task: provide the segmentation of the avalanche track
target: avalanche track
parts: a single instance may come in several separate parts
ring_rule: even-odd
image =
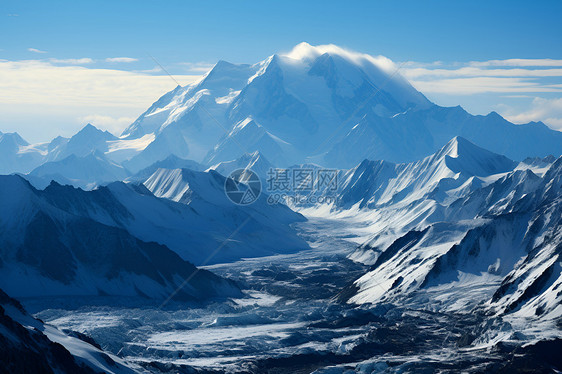
[[[23,300],[26,307],[42,320],[61,329],[78,331],[91,337],[105,349],[138,366],[141,372],[158,373],[288,373],[401,372],[479,372],[486,371],[524,372],[528,368],[548,370],[553,366],[560,368],[560,359],[556,357],[562,346],[559,340],[524,346],[524,340],[498,343],[498,337],[514,334],[508,323],[487,318],[476,310],[463,314],[443,313],[432,308],[432,302],[440,295],[428,295],[405,305],[370,305],[356,306],[345,303],[347,292],[353,292],[353,282],[369,268],[346,259],[365,238],[366,232],[361,222],[345,219],[334,220],[310,217],[308,222],[296,224],[301,236],[306,239],[312,249],[295,254],[264,257],[206,267],[218,274],[234,279],[244,290],[246,297],[225,302],[215,301],[202,305],[169,304],[163,308],[131,302],[131,306],[123,307],[124,300],[119,300],[119,306],[109,298],[78,300],[70,304],[55,300],[33,299]],[[475,347],[472,343],[477,339],[488,342]],[[53,305],[62,305],[57,309],[44,309]]]

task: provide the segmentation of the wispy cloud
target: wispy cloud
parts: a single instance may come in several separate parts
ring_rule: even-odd
[[[105,60],[106,62],[117,63],[130,63],[138,61],[138,59],[129,57],[114,57],[112,58],[106,58]]]
[[[505,59],[503,60],[474,61],[468,63],[472,66],[508,66],[531,67],[562,67],[562,60],[552,59]]]
[[[146,74],[115,69],[103,69],[93,68],[89,65],[61,65],[45,60],[7,61],[0,61],[0,122],[18,125],[22,135],[32,141],[43,141],[58,135],[72,135],[81,128],[88,119],[103,128],[117,133],[134,118],[143,112],[160,96],[175,87],[176,83],[167,76]],[[200,79],[200,75],[173,75],[183,86]],[[36,108],[32,112],[28,108]]]
[[[501,93],[517,93],[562,92],[562,88],[553,83],[552,79],[562,78],[562,60],[544,59],[509,59],[505,60],[493,60],[478,62],[473,61],[465,62],[444,63],[440,61],[432,63],[424,63],[408,62],[404,64],[401,73],[404,77],[408,79],[421,91],[427,93],[443,93],[463,95],[494,92]]]
[[[424,62],[410,61],[406,61],[400,64],[404,68],[414,68],[433,67],[439,67],[443,65],[443,61]]]
[[[0,103],[35,103],[39,102],[47,104],[82,105],[137,106],[141,109],[167,90],[174,88],[175,84],[168,76],[157,76],[112,69],[98,69],[81,66],[59,66],[47,61],[33,60],[24,61],[0,61]],[[188,84],[200,78],[200,76],[184,75],[174,76],[183,84]]]
[[[52,63],[61,64],[77,65],[90,64],[94,63],[94,60],[90,58],[67,59],[60,59],[52,58],[48,60]]]
[[[488,93],[535,93],[558,92],[562,93],[562,88],[555,85],[543,84],[525,79],[520,78],[498,77],[474,77],[470,78],[441,79],[431,80],[411,80],[411,82],[416,88],[425,93],[442,93],[458,95],[468,95]]]
[[[434,77],[438,78],[445,77],[519,77],[562,77],[562,68],[548,69],[526,69],[520,68],[498,69],[486,69],[475,67],[463,67],[456,69],[440,69],[418,68],[408,68],[404,71],[403,75],[407,78],[413,79],[423,77]]]
[[[141,70],[137,70],[133,72],[140,73],[148,73],[146,74],[155,73],[159,73],[163,71],[161,67],[157,66],[156,66],[151,69]]]
[[[27,50],[30,52],[42,54],[48,53],[45,51],[34,48],[28,48]]]

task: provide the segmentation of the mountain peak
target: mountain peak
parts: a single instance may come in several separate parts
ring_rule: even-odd
[[[104,130],[99,129],[90,123],[86,124],[79,132],[74,135],[71,139],[81,138],[86,137],[84,138],[96,137],[96,138],[100,137],[106,140],[115,140],[116,138],[114,135],[107,131],[102,131]]]
[[[449,169],[456,173],[461,172],[470,175],[482,176],[495,174],[512,170],[516,164],[514,161],[506,157],[487,150],[476,145],[461,136],[457,136],[452,139],[433,156],[439,160],[443,160]]]
[[[87,123],[80,131],[80,132],[82,131],[86,132],[101,131],[96,127],[90,123]]]
[[[9,143],[13,145],[22,146],[28,146],[29,144],[26,140],[21,137],[17,132],[12,132],[14,133],[0,133],[0,142],[3,143]]]
[[[233,67],[237,66],[225,60],[221,60],[223,59],[219,60],[218,60],[216,64],[215,63],[214,68],[221,68],[226,67],[224,68]]]
[[[470,153],[474,153],[480,151],[480,150],[485,151],[484,149],[477,146],[466,139],[460,136],[456,136],[449,141],[442,149],[443,154],[453,158],[457,158],[461,155],[465,155]]]

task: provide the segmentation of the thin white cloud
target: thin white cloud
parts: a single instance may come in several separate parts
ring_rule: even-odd
[[[562,96],[562,60],[548,59],[507,59],[497,60],[445,63],[438,61],[431,63],[418,63],[413,60],[402,65],[401,74],[406,78],[420,91],[430,96],[440,98],[450,104],[449,98],[454,97],[462,104],[462,96],[467,96],[466,102],[475,104],[479,109],[490,111],[494,109],[507,119],[515,123],[527,123],[533,121],[541,121],[554,129],[562,131],[562,97],[546,99],[541,95]],[[495,102],[490,102],[490,95],[498,95]],[[479,99],[490,104],[478,103]],[[476,95],[485,95],[480,99]]]
[[[159,95],[175,87],[176,83],[167,76],[157,76],[112,69],[97,69],[80,66],[58,66],[46,61],[32,60],[24,61],[0,61],[0,103],[16,103],[65,105],[94,106],[132,106],[141,109],[153,102]],[[174,77],[183,84],[190,84],[201,77],[197,75],[179,75]]]
[[[415,68],[434,67],[439,67],[444,65],[445,64],[441,61],[425,62],[409,61],[406,61],[400,64],[398,64],[404,68]]]
[[[28,48],[27,50],[30,52],[42,54],[44,54],[48,52],[44,51],[34,48]]]
[[[411,80],[410,82],[420,91],[426,93],[443,93],[461,95],[469,95],[485,93],[535,93],[558,92],[562,93],[562,88],[555,85],[545,85],[532,81],[527,78],[497,77],[473,77],[469,78],[442,79],[428,80]]]
[[[94,60],[90,58],[67,59],[60,59],[52,58],[48,60],[52,63],[61,64],[77,65],[88,64],[94,63]]]
[[[531,67],[562,67],[562,60],[552,59],[505,59],[503,60],[474,61],[468,63],[472,66],[508,66]]]
[[[435,77],[439,78],[444,77],[526,77],[562,77],[562,68],[550,69],[524,69],[520,68],[500,69],[485,69],[474,67],[464,67],[457,69],[432,69],[415,67],[417,68],[408,68],[403,70],[402,75],[407,78],[412,79],[423,77]]]
[[[411,61],[403,64],[400,73],[412,83],[416,88],[425,93],[431,93],[459,95],[469,95],[487,93],[523,94],[528,93],[562,92],[560,85],[556,84],[562,76],[562,60],[544,59],[509,59],[505,60],[492,60],[480,62],[463,62],[445,63],[438,61],[431,63],[418,63]]]
[[[135,58],[125,57],[115,57],[111,58],[106,58],[105,60],[106,62],[117,63],[129,63],[138,61],[139,60]]]

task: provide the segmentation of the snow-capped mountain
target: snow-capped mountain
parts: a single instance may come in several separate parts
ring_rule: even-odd
[[[329,150],[324,159],[326,164],[344,167],[357,163],[364,159],[380,159],[397,162],[411,162],[435,152],[439,146],[455,136],[461,136],[484,148],[517,160],[521,160],[531,155],[544,157],[550,154],[560,155],[561,133],[550,129],[542,123],[531,123],[524,125],[513,125],[494,112],[484,116],[473,116],[459,106],[450,108],[434,105],[429,108],[398,113],[390,118],[381,117],[369,109],[357,124]]]
[[[235,65],[221,61],[199,82],[184,88],[179,87],[164,96],[122,134],[128,138],[154,133],[166,133],[176,129],[183,133],[189,148],[193,149],[188,156],[198,161],[205,159],[210,163],[226,161],[257,150],[269,158],[286,166],[290,163],[302,162],[310,155],[319,154],[327,150],[330,144],[323,144],[327,137],[340,132],[341,123],[350,115],[360,118],[355,112],[357,106],[370,105],[376,108],[377,112],[386,115],[402,112],[412,107],[421,108],[431,105],[428,100],[399,76],[389,79],[394,72],[390,60],[362,55],[351,55],[334,46],[315,48],[303,42],[287,55],[274,55],[255,65]]]
[[[107,131],[103,131],[88,123],[85,127],[69,139],[57,138],[53,141],[57,143],[55,143],[49,153],[48,159],[55,161],[64,159],[72,155],[82,157],[96,151],[104,153],[109,152],[109,142],[118,140],[116,137]]]
[[[161,98],[122,134],[127,140],[154,134],[156,139],[162,134],[174,133],[177,144],[170,146],[171,150],[185,139],[186,145],[182,145],[183,156],[211,164],[232,160],[244,154],[259,151],[275,164],[281,166],[312,161],[331,167],[351,167],[366,158],[398,162],[411,162],[437,151],[441,145],[455,136],[461,136],[487,149],[520,160],[530,155],[561,154],[562,134],[539,123],[515,126],[494,112],[484,116],[473,116],[459,107],[445,108],[434,105],[397,73],[398,68],[388,59],[349,52],[335,46],[312,46],[302,42],[287,54],[276,54],[255,65],[235,65],[222,61],[198,82],[185,87],[178,87]],[[147,154],[138,158],[146,158],[153,157]]]
[[[69,186],[62,186],[54,182],[42,191],[37,191],[18,176],[6,176],[2,183],[6,189],[17,181],[24,194],[16,200],[22,204],[41,207],[46,204],[69,214],[85,227],[90,224],[102,230],[125,232],[144,242],[165,245],[185,260],[196,264],[225,262],[242,258],[277,253],[287,253],[308,248],[306,242],[299,238],[289,224],[305,220],[302,216],[281,205],[271,206],[262,201],[247,207],[236,206],[228,199],[224,191],[225,178],[216,172],[197,172],[186,169],[158,169],[145,183],[153,190],[154,194],[142,184],[115,182],[91,191],[85,191]],[[69,235],[79,242],[78,234],[66,230],[61,233],[53,229],[52,234]],[[23,217],[28,208],[21,207],[17,216]],[[6,222],[10,222],[10,214],[5,208]],[[25,226],[9,233],[15,234]],[[213,253],[220,246],[222,251]],[[5,199],[10,199],[6,190]],[[15,207],[12,214],[18,211]],[[93,231],[87,235],[95,235]]]
[[[206,170],[204,166],[192,160],[183,159],[176,156],[173,154],[162,160],[158,161],[134,174],[134,175],[126,179],[129,181],[142,182],[149,178],[155,172],[159,169],[190,169],[196,171],[201,171]]]
[[[560,317],[562,301],[558,289],[562,281],[559,252],[562,245],[562,183],[562,159],[526,160],[524,165],[480,148],[461,138],[454,138],[438,152],[418,162],[407,164],[365,161],[344,175],[344,184],[332,209],[335,215],[361,217],[369,223],[370,238],[350,258],[372,265],[370,271],[356,281],[351,290],[349,301],[355,303],[391,302],[395,301],[425,303],[428,297],[436,300],[433,305],[436,309],[466,311],[478,306],[498,315],[509,314],[511,319],[525,318],[553,324]],[[531,167],[548,168],[544,175],[534,174]]]
[[[19,302],[0,290],[0,344],[1,348],[0,363],[3,371],[14,373],[63,373],[67,374],[80,373],[86,373],[131,374],[137,372],[135,366],[126,363],[120,358],[115,355],[105,352],[91,339],[84,335],[74,332],[67,334],[52,326],[47,325],[29,315]]]
[[[503,173],[513,170],[517,163],[505,157],[480,148],[461,137],[456,137],[451,140],[436,153],[421,160],[413,163],[395,164],[385,161],[372,161],[366,160],[342,176],[343,183],[340,187],[340,192],[336,206],[340,208],[349,208],[356,204],[361,208],[365,207],[402,206],[419,202],[427,203],[428,199],[439,203],[443,203],[481,185],[487,177],[496,174]]]
[[[16,297],[29,296],[80,295],[112,295],[141,296],[164,300],[178,288],[184,280],[194,274],[193,279],[177,293],[179,298],[204,298],[215,296],[237,295],[238,291],[233,284],[206,271],[199,271],[191,264],[163,245],[138,239],[123,228],[112,225],[104,214],[111,215],[114,220],[130,221],[131,212],[127,210],[110,194],[103,190],[89,192],[53,184],[43,191],[37,190],[20,176],[1,176],[0,181],[0,219],[3,229],[0,235],[2,246],[2,265],[0,269],[0,282],[5,290]]]
[[[520,162],[516,169],[521,170],[525,170],[529,169],[533,171],[533,173],[537,175],[542,176],[546,173],[552,164],[552,163],[556,161],[556,157],[549,155],[543,158],[539,157],[529,157]]]
[[[234,205],[224,193],[225,177],[213,170],[206,172],[198,172],[187,169],[159,169],[143,183],[155,196],[178,203],[184,207],[180,210],[191,213],[191,221],[187,223],[169,221],[173,227],[167,226],[168,235],[159,240],[175,250],[184,258],[188,258],[196,264],[206,262],[215,263],[226,262],[248,257],[256,257],[280,253],[289,253],[308,248],[306,242],[296,235],[290,224],[306,220],[303,216],[294,212],[285,205],[269,205],[264,193],[253,204],[245,206]],[[209,241],[208,237],[226,240],[224,249],[215,254],[212,259],[207,259],[216,243]],[[185,248],[186,237],[195,244],[194,248]],[[178,224],[176,236],[169,233]],[[185,227],[192,227],[193,233],[186,232]],[[228,237],[233,232],[237,233],[235,238]],[[200,217],[208,217],[208,221],[202,221]]]
[[[0,174],[7,174],[17,172],[27,173],[42,163],[44,157],[45,151],[40,145],[35,146],[30,144],[26,141],[17,133],[0,133]]]
[[[68,183],[76,187],[80,187],[86,189],[91,189],[98,185],[109,182],[125,180],[129,176],[129,172],[122,166],[107,159],[104,153],[98,150],[95,150],[84,156],[78,156],[77,153],[72,153],[67,157],[58,161],[50,161],[43,164],[36,168],[28,174],[29,179],[36,188],[42,189],[49,185],[51,180],[64,184]]]

